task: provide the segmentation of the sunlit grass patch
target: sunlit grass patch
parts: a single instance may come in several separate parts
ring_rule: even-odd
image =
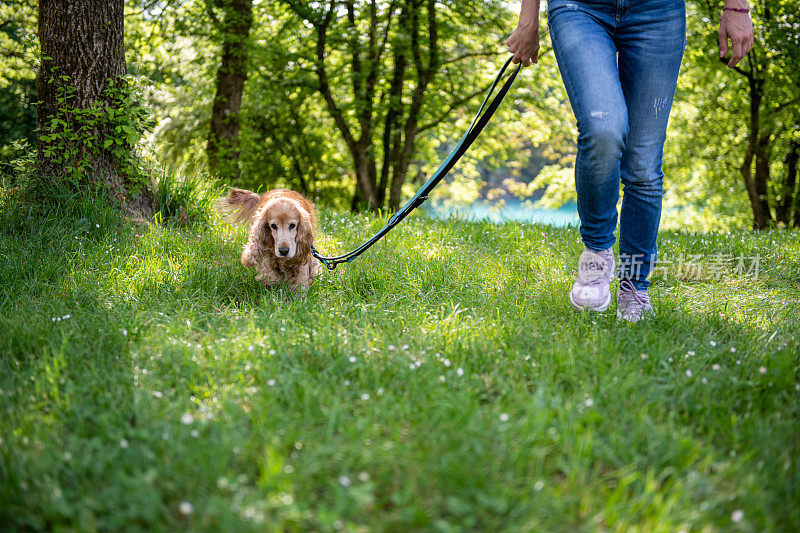
[[[6,212],[0,240],[0,520],[17,528],[255,530],[573,530],[786,529],[797,522],[797,473],[798,395],[797,234],[774,232],[725,236],[664,232],[661,252],[674,257],[698,254],[762,254],[760,278],[656,279],[651,290],[658,316],[635,326],[617,323],[612,311],[598,315],[574,312],[566,299],[581,246],[575,228],[408,219],[358,260],[325,273],[302,300],[284,290],[267,290],[238,262],[246,231],[211,218],[209,225],[133,228],[100,208],[22,223],[19,214]],[[385,219],[322,211],[318,249],[329,254],[344,252],[375,233]]]

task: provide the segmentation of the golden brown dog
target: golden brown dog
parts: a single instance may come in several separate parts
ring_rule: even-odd
[[[258,273],[255,278],[271,285],[285,280],[297,291],[305,292],[321,272],[320,264],[310,253],[315,236],[316,218],[313,206],[309,200],[299,193],[286,189],[276,189],[260,195],[247,190],[232,188],[228,196],[217,201],[217,208],[229,223],[249,223],[249,237],[241,256],[243,266],[255,268]]]

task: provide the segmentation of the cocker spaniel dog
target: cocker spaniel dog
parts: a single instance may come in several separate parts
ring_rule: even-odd
[[[313,206],[309,200],[299,193],[286,189],[276,189],[260,195],[247,190],[232,188],[228,197],[219,199],[216,207],[229,223],[249,223],[249,237],[241,256],[241,262],[246,267],[254,267],[258,274],[255,278],[271,285],[286,281],[297,292],[304,293],[321,272],[320,263],[310,252],[315,235],[316,218]]]

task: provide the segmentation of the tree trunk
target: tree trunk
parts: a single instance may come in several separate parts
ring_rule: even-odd
[[[800,141],[796,140],[789,141],[789,148],[786,156],[784,160],[784,165],[786,169],[786,177],[781,195],[781,199],[776,208],[776,219],[790,227],[792,226],[792,216],[793,212],[796,220],[798,216],[798,204],[797,206],[798,193],[796,189],[798,169],[797,164],[800,157]]]
[[[401,134],[399,120],[402,110],[402,93],[406,64],[406,54],[401,50],[395,50],[394,59],[394,70],[389,92],[389,103],[384,123],[383,140],[383,160],[381,168],[380,178],[377,189],[377,200],[380,205],[384,205],[389,179],[389,171],[394,162],[398,160]],[[401,13],[401,22],[405,16]]]
[[[750,89],[750,121],[748,141],[748,146],[743,164],[740,168],[753,212],[753,229],[768,229],[771,218],[766,196],[766,186],[762,187],[753,177],[753,160],[759,150],[759,130],[760,126],[759,115],[763,93],[763,81],[750,76],[748,80]]]
[[[359,141],[351,150],[355,168],[357,183],[361,186],[356,189],[356,197],[360,191],[364,198],[368,202],[371,210],[376,211],[380,208],[375,195],[375,165],[374,160],[369,153],[369,147]],[[355,195],[352,203],[356,202]]]
[[[222,42],[221,60],[216,77],[216,92],[212,109],[206,152],[211,173],[219,176],[230,182],[235,181],[239,176],[239,116],[244,86],[247,76],[248,48],[247,41],[253,21],[252,10],[252,0],[209,0],[209,11],[213,5],[220,7],[225,13],[221,24]]]
[[[409,119],[405,129],[405,138],[406,140],[399,158],[394,164],[389,201],[389,206],[390,210],[395,211],[399,209],[400,201],[402,197],[402,187],[405,182],[412,155],[414,150],[414,143],[417,133],[417,127],[416,120]]]
[[[762,211],[768,224],[773,221],[771,213],[769,200],[768,187],[770,180],[770,145],[772,138],[772,134],[764,134],[759,139],[755,156],[755,170],[754,183],[756,191]]]
[[[410,40],[413,61],[417,72],[417,83],[411,99],[407,118],[404,127],[404,141],[399,160],[394,165],[389,201],[389,208],[394,211],[398,209],[402,195],[402,189],[414,150],[415,141],[419,132],[418,123],[425,95],[429,84],[433,79],[440,65],[440,61],[438,37],[438,26],[436,16],[436,0],[427,0],[427,13],[428,55],[427,65],[424,63],[420,49],[419,20],[419,14],[416,10],[411,12],[410,24],[411,29]]]
[[[42,60],[37,82],[39,102],[37,113],[38,136],[37,143],[37,162],[41,175],[59,177],[66,175],[66,168],[79,157],[83,162],[81,182],[103,185],[115,201],[122,205],[131,216],[149,219],[153,215],[152,196],[146,189],[133,193],[133,185],[110,150],[131,150],[129,143],[104,145],[107,139],[119,138],[119,132],[113,132],[107,124],[98,121],[77,133],[77,148],[71,152],[65,150],[64,138],[52,139],[56,122],[66,109],[71,116],[77,116],[76,110],[98,109],[117,106],[106,90],[111,86],[123,88],[126,66],[124,52],[124,15],[123,0],[40,0],[38,28]],[[91,147],[86,139],[93,139]],[[63,97],[71,92],[69,99]]]

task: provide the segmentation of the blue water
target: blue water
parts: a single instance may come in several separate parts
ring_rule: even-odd
[[[470,204],[455,205],[432,201],[425,205],[425,212],[427,216],[440,219],[457,218],[473,221],[487,220],[494,223],[501,223],[514,221],[532,223],[541,223],[556,226],[579,225],[576,203],[567,204],[557,209],[549,209],[537,207],[530,201],[506,201],[504,205],[481,200]]]

